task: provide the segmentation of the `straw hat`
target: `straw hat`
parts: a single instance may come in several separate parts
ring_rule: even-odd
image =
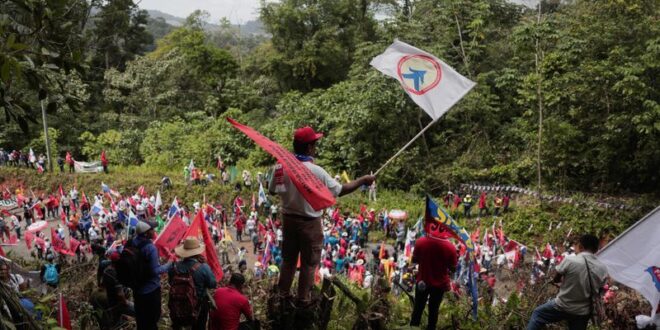
[[[191,238],[186,238],[184,242],[175,249],[175,254],[182,258],[186,258],[198,255],[203,252],[205,248],[204,244],[200,243],[197,238],[193,237],[189,237]]]
[[[364,260],[362,259],[358,259],[356,263],[358,265],[362,265],[364,264]]]

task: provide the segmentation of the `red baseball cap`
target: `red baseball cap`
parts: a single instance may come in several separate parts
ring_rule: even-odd
[[[322,133],[315,132],[310,126],[304,126],[306,127],[299,128],[295,130],[294,136],[294,140],[298,142],[305,143],[310,143],[316,141],[322,137],[324,137]]]

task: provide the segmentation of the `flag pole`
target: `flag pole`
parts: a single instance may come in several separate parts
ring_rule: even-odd
[[[393,156],[384,163],[375,173],[376,176],[389,164],[397,157],[406,149],[427,130],[436,122],[437,122],[439,118],[432,120],[429,124],[428,124],[414,137],[405,145]]]

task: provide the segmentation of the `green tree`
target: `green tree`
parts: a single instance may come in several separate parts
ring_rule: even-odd
[[[373,37],[375,32],[375,23],[371,14],[368,10],[369,1],[357,0],[286,0],[279,2],[262,3],[260,16],[267,30],[272,36],[272,45],[276,52],[270,60],[271,69],[284,89],[296,89],[308,91],[314,88],[324,88],[345,78],[352,62],[356,45]]]

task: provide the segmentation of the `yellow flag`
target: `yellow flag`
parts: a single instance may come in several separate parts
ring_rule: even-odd
[[[230,235],[229,231],[227,229],[226,223],[224,223],[224,240],[228,241],[229,242],[233,242],[232,237]]]
[[[346,171],[344,170],[341,175],[342,179],[347,183],[349,183],[351,181]]]

